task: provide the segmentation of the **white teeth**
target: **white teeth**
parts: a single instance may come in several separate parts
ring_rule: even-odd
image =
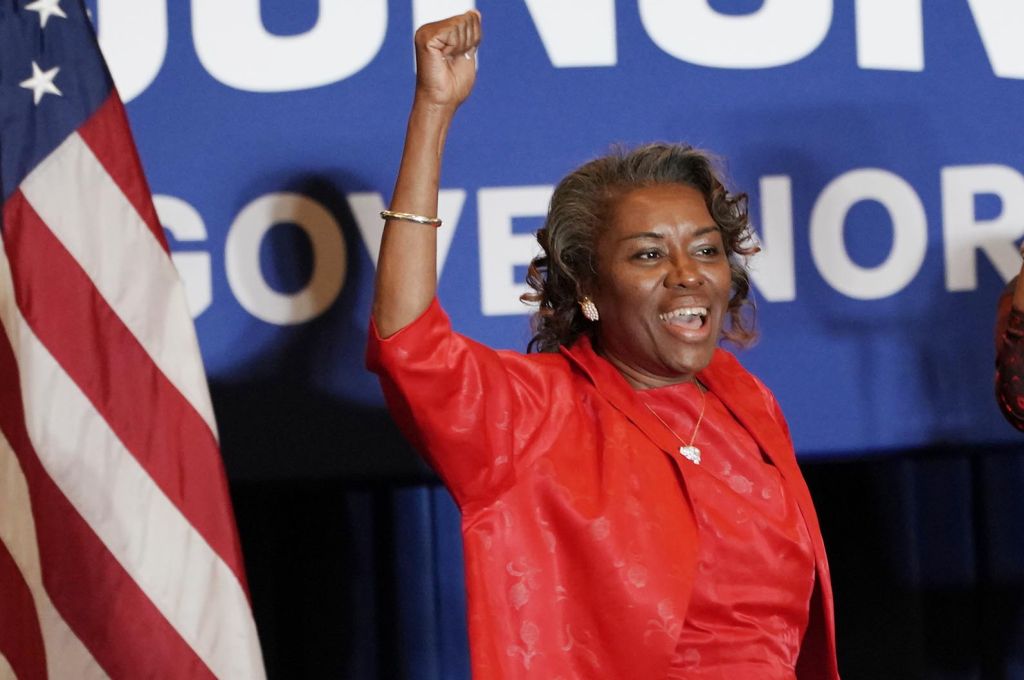
[[[659,315],[659,318],[664,321],[668,321],[674,318],[690,315],[693,316],[699,316],[703,318],[707,316],[708,312],[707,308],[703,307],[684,307]]]

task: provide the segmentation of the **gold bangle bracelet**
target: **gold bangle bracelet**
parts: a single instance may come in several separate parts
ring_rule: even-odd
[[[386,220],[390,219],[411,222],[419,224],[432,226],[438,229],[442,224],[442,219],[435,217],[429,217],[416,214],[386,210],[380,211],[380,217]]]

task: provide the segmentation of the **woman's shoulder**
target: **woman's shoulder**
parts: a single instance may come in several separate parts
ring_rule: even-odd
[[[558,353],[527,353],[510,349],[495,349],[455,330],[448,315],[436,297],[419,316],[397,332],[385,337],[380,334],[373,319],[370,320],[366,357],[367,366],[372,372],[379,373],[415,366],[434,365],[438,370],[449,369],[468,359],[500,364],[510,367],[521,366],[528,372],[568,372],[568,362]]]
[[[699,374],[699,378],[703,381],[725,401],[741,401],[750,405],[759,404],[776,420],[785,426],[785,421],[778,402],[770,388],[754,374],[744,367],[737,357],[726,349],[717,348],[709,366]],[[752,402],[748,397],[755,397]]]
[[[731,352],[722,348],[717,348],[708,367],[699,375],[714,381],[724,381],[728,380],[735,381],[741,384],[746,383],[756,386],[759,391],[770,393],[766,385],[754,374],[744,367],[737,357]]]

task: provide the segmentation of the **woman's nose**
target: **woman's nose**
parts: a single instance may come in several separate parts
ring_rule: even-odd
[[[697,287],[704,284],[704,278],[702,274],[698,263],[688,256],[681,256],[673,259],[672,264],[672,270],[666,280],[666,284],[672,287],[677,286],[687,288]]]

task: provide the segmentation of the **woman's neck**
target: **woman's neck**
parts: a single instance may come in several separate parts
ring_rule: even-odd
[[[696,382],[696,374],[688,373],[670,376],[665,376],[652,373],[640,367],[634,366],[620,360],[612,354],[606,351],[602,351],[598,353],[613,365],[620,374],[634,389],[641,390],[652,389],[690,382]]]

